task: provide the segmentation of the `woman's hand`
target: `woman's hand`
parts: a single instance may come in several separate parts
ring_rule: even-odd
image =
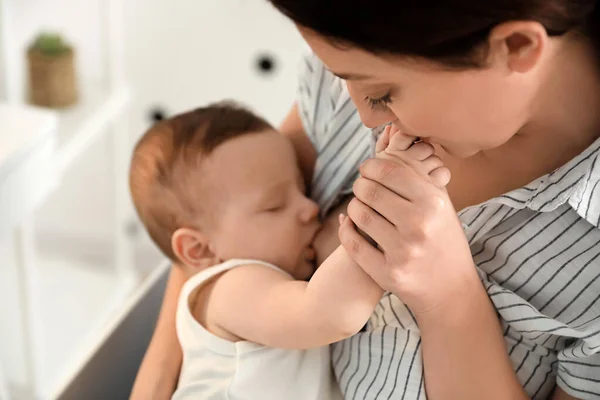
[[[415,314],[423,314],[441,307],[451,306],[453,299],[460,297],[465,285],[480,284],[466,239],[455,211],[445,189],[440,184],[449,182],[449,172],[433,154],[433,146],[422,142],[414,144],[415,138],[387,130],[378,143],[378,157],[366,161],[360,168],[361,176],[354,185],[355,197],[348,206],[348,216],[340,226],[339,235],[342,244],[357,263],[383,288],[395,294],[410,307]],[[377,242],[379,250],[372,246],[354,228],[353,223]]]

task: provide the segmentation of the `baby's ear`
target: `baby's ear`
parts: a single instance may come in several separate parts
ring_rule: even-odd
[[[187,266],[197,270],[206,268],[214,265],[218,263],[217,257],[213,251],[211,244],[207,236],[201,232],[197,230],[189,228],[180,228],[172,235],[171,242],[172,249],[179,261]]]

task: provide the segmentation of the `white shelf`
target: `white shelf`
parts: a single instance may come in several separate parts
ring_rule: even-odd
[[[139,282],[133,270],[125,276],[117,274],[102,261],[69,257],[62,254],[45,254],[39,251],[37,263],[40,273],[40,296],[43,300],[40,310],[42,332],[38,333],[44,348],[44,356],[40,366],[40,391],[46,399],[52,398],[65,378],[76,374],[85,359],[101,342],[107,325],[134,291]]]
[[[55,131],[57,119],[54,113],[36,108],[24,106],[12,106],[0,104],[0,241],[17,225],[42,201],[46,198],[52,189],[56,178],[54,164]]]
[[[0,361],[0,390],[3,385],[16,394],[21,393],[28,399],[47,399],[64,377],[75,374],[83,359],[103,338],[102,333],[106,325],[136,287],[136,272],[129,260],[129,242],[124,230],[128,214],[126,172],[129,156],[126,115],[132,94],[125,82],[123,63],[122,0],[103,0],[90,3],[71,0],[38,0],[25,4],[18,0],[0,0],[0,97],[13,104],[24,103],[26,82],[26,62],[24,50],[32,38],[42,30],[55,28],[72,40],[81,58],[77,65],[78,69],[80,95],[76,106],[56,112],[52,140],[32,140],[36,154],[35,163],[28,157],[10,157],[24,167],[6,174],[0,169],[0,229],[9,215],[18,226],[13,233],[15,258],[3,267],[6,304],[14,304],[13,311],[3,321],[9,337],[0,344],[0,355],[8,355]],[[111,208],[109,250],[103,260],[77,258],[69,251],[48,252],[38,251],[35,234],[36,216],[32,212],[42,199],[50,200],[37,192],[59,194],[67,183],[65,172],[71,170],[79,157],[85,157],[88,149],[103,137],[109,139],[109,153],[102,165],[111,176],[111,190],[102,201]],[[3,136],[13,134],[2,129],[4,121],[0,113],[0,167],[2,158],[1,146]],[[82,199],[70,197],[65,202],[65,208]],[[8,176],[14,191],[2,189]],[[37,133],[31,126],[22,129],[22,134]],[[7,207],[4,198],[9,195],[11,201]],[[23,218],[13,218],[16,209]],[[80,184],[84,191],[91,181]],[[28,206],[34,196],[37,201]],[[94,83],[89,78],[102,80]],[[69,241],[69,250],[75,246]],[[46,179],[51,173],[54,179]],[[28,122],[35,123],[33,116]]]
[[[93,83],[82,83],[79,103],[59,113],[58,146],[57,160],[59,171],[63,171],[67,168],[108,128],[110,124],[122,115],[131,100],[131,90],[126,86],[121,86],[111,91],[101,84]]]
[[[48,135],[52,135],[56,127],[57,118],[54,112],[31,106],[21,106],[5,104],[0,103],[0,149],[0,172],[11,165],[11,163],[20,160],[27,155],[39,140]]]

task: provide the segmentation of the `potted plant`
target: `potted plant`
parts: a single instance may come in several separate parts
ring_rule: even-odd
[[[78,95],[74,61],[74,49],[64,41],[60,35],[52,33],[43,33],[38,36],[28,49],[29,91],[30,102],[35,105],[54,108],[63,108],[76,103]]]

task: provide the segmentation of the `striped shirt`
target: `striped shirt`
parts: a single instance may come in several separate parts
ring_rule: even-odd
[[[518,379],[532,399],[547,399],[556,384],[577,399],[600,399],[600,160],[600,139],[581,154],[565,165],[525,186],[460,212],[459,216],[481,279],[495,307],[503,328],[508,352]],[[366,331],[333,345],[332,360],[338,381],[346,399],[425,399],[419,329],[410,310],[393,294],[386,292],[368,323]],[[345,194],[351,192],[352,184],[358,175],[357,167],[374,152],[374,134],[363,126],[343,82],[328,72],[314,55],[303,59],[299,82],[298,105],[305,129],[318,154],[311,194],[325,213]]]

